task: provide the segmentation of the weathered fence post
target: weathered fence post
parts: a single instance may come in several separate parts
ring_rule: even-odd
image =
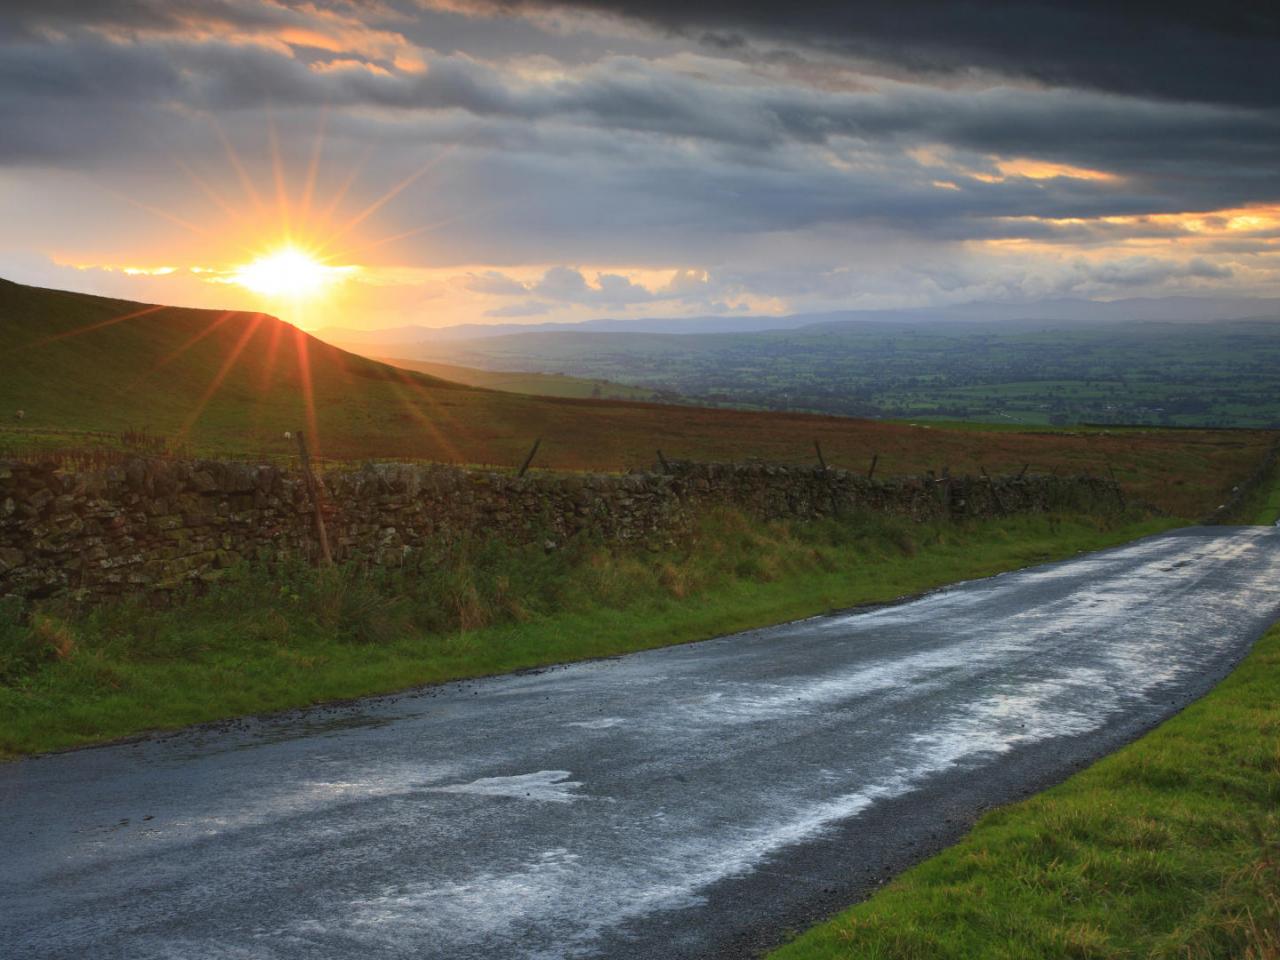
[[[997,508],[1002,515],[1008,512],[1005,507],[996,488],[994,481],[988,473],[984,466],[980,465],[979,467],[982,475],[987,481],[991,490],[992,496]]]
[[[1126,509],[1127,504],[1112,464],[1108,458],[1106,461],[1108,471],[1115,488],[1116,495],[1119,503],[1122,510]]]
[[[525,475],[539,448],[541,442],[541,438],[537,438],[528,454],[519,469],[517,476],[521,478]]]
[[[333,561],[322,511],[322,498],[320,485],[312,469],[310,458],[303,431],[297,430],[295,436],[299,451],[300,462],[306,486],[312,503],[316,533],[323,563],[327,566],[331,566]]]
[[[870,481],[873,479],[876,469],[878,461],[878,453],[873,455],[867,475],[867,480]]]
[[[815,439],[814,444],[823,476],[826,478],[826,486],[832,514],[837,518],[841,516],[841,511],[836,489],[836,479],[829,469],[822,452],[819,442]]]
[[[1022,480],[1029,468],[1029,463],[1025,463],[1023,467],[1017,476],[1017,479]]]

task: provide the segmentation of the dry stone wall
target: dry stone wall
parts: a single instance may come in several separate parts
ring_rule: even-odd
[[[1270,485],[1274,480],[1274,474],[1280,458],[1280,439],[1276,439],[1253,473],[1245,480],[1232,488],[1232,492],[1226,501],[1204,518],[1202,522],[1209,524],[1249,523],[1252,519],[1241,515],[1247,501],[1264,484]]]
[[[845,471],[758,463],[706,464],[675,462],[658,472],[621,475],[513,475],[437,465],[383,463],[322,473],[322,509],[334,555],[382,564],[400,563],[409,553],[446,540],[478,535],[554,546],[585,532],[615,542],[662,543],[716,505],[730,504],[760,518],[812,518],[867,510],[923,521],[1053,510],[1111,511],[1124,503],[1119,489],[1109,481],[1088,477],[908,478],[872,481]],[[239,462],[140,459],[87,472],[63,470],[53,463],[0,462],[0,594],[38,597],[67,593],[90,600],[131,593],[168,590],[186,582],[214,580],[232,564],[314,557],[316,550],[314,510],[301,472],[272,465]]]

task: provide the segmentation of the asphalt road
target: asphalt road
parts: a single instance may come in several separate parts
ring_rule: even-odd
[[[0,766],[0,957],[111,958],[653,958],[750,956],[792,929],[866,893],[884,878],[953,839],[984,809],[1053,782],[1162,720],[1225,674],[1280,611],[1280,531],[1266,528],[1196,528],[1051,565],[958,586],[906,604],[817,618],[709,642],[437,689]]]

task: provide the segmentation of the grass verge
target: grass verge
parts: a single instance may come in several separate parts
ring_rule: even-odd
[[[1280,465],[1271,471],[1270,482],[1261,489],[1252,505],[1254,509],[1250,520],[1253,524],[1268,525],[1273,525],[1280,522]]]
[[[135,600],[86,610],[50,602],[28,610],[0,603],[0,755],[9,757],[97,742],[146,731],[404,689],[413,686],[685,642],[861,603],[883,601],[965,578],[978,577],[1117,543],[1175,525],[1171,520],[1027,516],[967,525],[921,525],[879,517],[854,517],[810,523],[760,523],[720,510],[691,535],[663,550],[613,549],[581,539],[556,552],[475,540],[424,554],[416,566],[399,570],[276,568],[270,574],[240,569],[204,594],[184,596],[160,611]]]
[[[1264,457],[1253,475],[1234,491],[1230,507],[1218,522],[1229,524],[1261,525],[1270,526],[1280,522],[1280,444]]]
[[[1280,959],[1280,710],[1280,628],[1274,626],[1237,670],[1211,693],[1150,734],[1047,792],[985,816],[965,840],[902,875],[873,897],[771,954],[769,960],[902,960],[924,958],[1153,960]]]

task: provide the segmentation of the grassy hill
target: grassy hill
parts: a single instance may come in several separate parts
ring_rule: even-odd
[[[574,377],[565,374],[510,371],[495,371],[437,362],[390,357],[374,356],[379,362],[405,369],[423,373],[456,383],[488,389],[529,395],[574,398],[614,399],[665,402],[670,400],[649,389],[611,382],[607,380]]]
[[[0,282],[0,455],[38,455],[47,450],[121,445],[127,433],[140,431],[195,453],[255,457],[292,455],[284,431],[308,428],[314,449],[329,459],[418,459],[503,465],[518,464],[535,438],[544,439],[537,465],[565,469],[619,470],[652,464],[660,447],[667,457],[726,459],[752,457],[791,462],[812,460],[816,438],[830,464],[862,470],[877,453],[879,474],[911,474],[949,466],[953,472],[1040,470],[1107,472],[1109,463],[1131,491],[1181,516],[1196,516],[1218,505],[1262,457],[1270,435],[1253,431],[982,432],[805,414],[717,410],[622,401],[536,397],[468,387],[419,372],[403,370],[337,349],[267,315],[160,307]]]

